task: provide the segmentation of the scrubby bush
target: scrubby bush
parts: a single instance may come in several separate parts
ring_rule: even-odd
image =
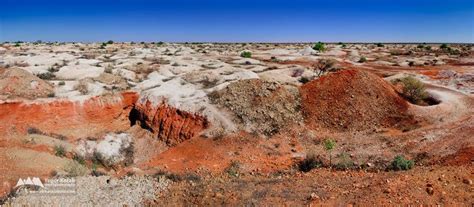
[[[60,86],[64,86],[65,85],[65,81],[61,81],[57,84]]]
[[[336,61],[333,59],[320,59],[314,64],[313,65],[313,70],[317,71],[317,76],[319,77],[324,74],[330,72],[336,71],[338,69],[334,66],[336,65]]]
[[[350,156],[346,153],[340,153],[337,157],[338,161],[335,167],[340,170],[345,170],[350,168],[354,166],[354,163]]]
[[[445,50],[450,48],[447,44],[443,43],[440,47],[440,49],[441,49]]]
[[[404,170],[408,170],[412,168],[414,164],[414,161],[406,159],[406,158],[400,155],[397,155],[392,162],[390,166],[390,169],[396,171]]]
[[[73,157],[73,160],[82,165],[85,165],[86,161],[85,163],[85,158],[82,156],[76,153],[75,153]]]
[[[27,129],[27,133],[30,134],[37,134],[42,135],[45,133],[43,132],[39,129],[34,127],[30,127]]]
[[[230,176],[234,177],[238,177],[239,175],[240,167],[240,163],[237,161],[231,161],[230,165],[225,169],[225,172]]]
[[[321,52],[325,51],[326,47],[325,49],[325,44],[321,42],[316,43],[313,47],[313,49]]]
[[[39,78],[45,80],[50,80],[56,77],[53,73],[49,72],[45,73],[42,73],[35,75]]]
[[[110,40],[105,43],[107,44],[111,44],[115,43],[111,40]]]
[[[385,46],[381,43],[377,43],[376,46],[379,47],[383,47]]]
[[[67,176],[72,177],[84,176],[85,175],[88,173],[88,169],[84,166],[77,162],[73,161],[71,161],[66,165],[64,169],[67,174]]]
[[[306,156],[306,158],[301,161],[298,165],[299,170],[303,172],[308,172],[315,168],[321,167],[322,165],[322,163],[314,154],[310,154]]]
[[[64,147],[65,146],[59,145],[57,145],[54,147],[55,155],[59,157],[64,157],[66,155],[66,151]]]
[[[367,61],[366,57],[362,57],[364,56],[360,57],[359,61],[357,62],[362,63],[363,63]]]
[[[418,103],[427,97],[427,94],[424,83],[413,77],[409,76],[399,80],[400,82],[403,86],[402,92],[402,96],[409,100],[410,102],[414,103]]]
[[[248,51],[245,51],[241,53],[240,56],[244,58],[251,58],[252,54],[252,53]]]

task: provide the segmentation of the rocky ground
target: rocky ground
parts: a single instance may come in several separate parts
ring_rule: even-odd
[[[79,203],[94,205],[315,205],[397,205],[401,204],[470,206],[474,204],[473,178],[474,138],[474,52],[472,45],[406,44],[327,44],[325,51],[316,51],[308,44],[245,44],[103,43],[3,43],[0,47],[0,189],[0,204],[13,205],[35,204],[42,205],[73,205]],[[39,177],[44,181],[51,178],[74,177],[77,181],[77,195],[65,198],[52,197],[40,198],[20,192],[15,186],[18,178]],[[428,96],[416,103],[406,97],[399,80],[410,76],[423,82]],[[398,154],[415,163],[409,171],[393,171],[392,161]],[[328,139],[333,141],[332,149],[327,148]],[[251,52],[250,56],[242,55],[244,51]]]

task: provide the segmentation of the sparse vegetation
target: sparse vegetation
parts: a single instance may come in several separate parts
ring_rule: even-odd
[[[56,156],[60,157],[64,157],[66,155],[66,151],[64,147],[65,146],[60,145],[56,145],[55,147],[54,145],[54,151]]]
[[[240,56],[244,58],[251,58],[252,57],[252,53],[248,51],[245,51],[241,53]]]
[[[361,63],[365,63],[367,61],[366,57],[362,56],[362,58],[361,56],[358,62]]]
[[[337,157],[338,162],[337,163],[335,166],[336,169],[340,170],[344,170],[352,168],[354,165],[354,163],[349,154],[348,154],[344,152],[342,153],[340,153]]]
[[[414,165],[414,161],[406,159],[404,156],[398,155],[397,155],[392,162],[390,166],[390,169],[396,171],[404,170],[405,171],[411,169]]]
[[[403,86],[402,92],[402,96],[409,100],[412,103],[416,104],[423,100],[423,99],[427,98],[427,92],[425,91],[425,87],[424,83],[413,77],[409,76],[399,80],[399,81]]]
[[[331,168],[332,164],[332,151],[336,145],[336,142],[334,140],[330,139],[327,139],[323,141],[323,145],[324,149],[328,152],[329,156],[329,165]]]
[[[73,155],[73,160],[82,165],[85,165],[86,164],[85,159],[84,157],[76,153]]]
[[[317,73],[318,78],[319,77],[326,73],[331,72],[337,71],[337,68],[335,67],[336,63],[337,62],[333,59],[320,59],[314,64],[313,65],[313,71],[314,69]]]
[[[39,78],[45,80],[50,80],[56,77],[53,73],[49,72],[45,73],[42,73],[35,75]]]
[[[86,167],[75,161],[70,161],[64,168],[64,169],[67,174],[67,176],[72,177],[84,176],[85,175],[88,173],[88,169]]]
[[[65,81],[61,81],[59,82],[58,83],[59,86],[64,86],[65,85]]]
[[[225,171],[228,175],[233,177],[237,177],[239,176],[240,164],[239,162],[235,161],[231,161],[230,165],[225,169]]]
[[[383,47],[385,46],[381,43],[377,43],[376,46],[379,47]]]
[[[313,47],[313,49],[317,51],[322,52],[326,50],[325,45],[324,43],[320,42],[316,43]]]
[[[447,44],[443,43],[440,47],[440,49],[444,50],[448,50],[450,48]]]

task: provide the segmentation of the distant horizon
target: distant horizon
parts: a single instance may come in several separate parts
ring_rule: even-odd
[[[210,42],[212,41],[194,42],[178,41],[174,42],[156,41],[117,41],[111,40],[115,43],[130,43],[141,44],[142,42],[147,44],[163,42],[163,43],[182,44],[314,44],[320,42],[327,44],[337,44],[341,43],[346,44],[378,44],[376,43],[385,44],[474,44],[473,42],[336,42],[311,41],[307,42],[296,42],[298,41],[292,42]],[[102,41],[44,41],[40,40],[32,41],[25,41],[19,40],[17,41],[8,41],[0,42],[0,44],[10,43],[10,44],[19,42],[20,43],[34,43],[39,41],[43,44],[44,43],[81,43],[85,44],[104,43],[110,40]]]
[[[13,42],[18,41],[33,42],[39,40],[47,42],[104,42],[110,40],[117,42],[173,42],[177,43],[194,42],[231,43],[309,43],[318,41],[335,43],[339,42],[354,43],[431,43],[470,44],[474,43],[474,3],[470,0],[452,0],[448,2],[441,0],[363,0],[359,1],[343,0],[336,1],[320,0],[295,0],[291,1],[277,0],[262,0],[258,1],[244,0],[239,1],[223,0],[177,0],[173,1],[153,0],[85,0],[70,2],[59,0],[5,0],[1,3],[4,9],[0,14],[0,42]]]

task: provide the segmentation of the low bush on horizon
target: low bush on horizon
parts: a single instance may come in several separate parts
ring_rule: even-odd
[[[313,47],[313,49],[317,51],[322,52],[326,50],[325,45],[324,43],[320,42],[316,43]]]
[[[405,171],[413,168],[414,164],[414,161],[406,159],[405,157],[401,155],[397,155],[392,162],[390,166],[390,169],[396,171],[401,171],[401,170]]]
[[[240,56],[244,58],[251,58],[252,54],[252,53],[248,51],[245,51],[241,53]]]

